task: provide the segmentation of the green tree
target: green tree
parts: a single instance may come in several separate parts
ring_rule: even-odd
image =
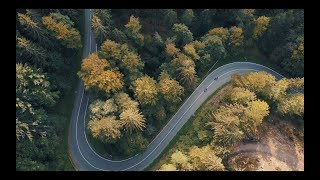
[[[135,133],[133,134],[127,134],[127,136],[126,137],[121,139],[119,143],[122,151],[124,152],[124,154],[131,157],[137,155],[135,154],[141,153],[146,149],[149,143],[147,139],[140,133]]]
[[[118,29],[119,28],[114,28],[111,33],[110,38],[111,39],[117,42],[121,43],[125,43],[127,42],[127,38],[124,32]]]
[[[192,9],[186,9],[182,15],[181,18],[181,22],[188,26],[190,26],[194,18],[195,17]]]
[[[210,9],[204,9],[204,10],[200,12],[199,21],[201,26],[200,27],[202,28],[198,28],[198,30],[199,34],[203,34],[207,32],[207,31],[211,26],[213,24],[212,22],[214,15]]]
[[[53,43],[51,43],[49,38],[48,35],[44,29],[43,25],[42,25],[41,21],[38,21],[36,17],[40,17],[39,14],[32,10],[27,9],[25,14],[19,13],[17,13],[19,23],[22,27],[23,32],[24,32],[34,40],[35,40],[42,43],[41,44],[46,45],[50,45]]]
[[[211,60],[211,63],[213,63],[224,58],[226,56],[226,52],[225,48],[223,44],[223,41],[218,36],[214,35],[210,36],[206,37],[208,38],[203,39],[203,41],[205,45],[204,51],[209,55],[209,59]]]
[[[27,136],[31,141],[34,134],[41,135],[45,135],[45,129],[42,123],[44,122],[47,117],[46,112],[44,108],[51,107],[55,104],[57,99],[59,98],[58,94],[59,92],[53,90],[52,86],[51,86],[47,76],[39,69],[34,68],[26,64],[22,64],[18,63],[16,66],[16,137],[18,140]]]
[[[48,58],[47,55],[48,54],[46,50],[40,46],[26,39],[27,38],[17,36],[16,39],[17,40],[16,45],[16,51],[17,57],[23,62],[27,62],[25,61],[31,62],[35,65],[45,68],[49,66],[49,63],[47,59]]]
[[[93,15],[92,19],[92,23],[91,23],[94,35],[95,38],[100,42],[106,37],[106,33],[107,31],[105,27],[102,23],[102,22],[98,16]]]
[[[79,9],[59,9],[60,13],[67,16],[76,24],[78,24],[79,23],[81,10]]]
[[[191,89],[196,87],[197,81],[197,77],[195,69],[195,64],[193,60],[189,57],[181,53],[179,53],[177,57],[172,60],[172,64],[174,68],[175,67],[177,74],[178,72],[179,82],[183,84],[185,88]]]
[[[172,31],[174,35],[175,35],[177,39],[176,38],[176,43],[178,46],[179,47],[184,46],[184,45],[189,43],[193,41],[193,34],[188,28],[186,25],[180,23],[178,24],[174,24],[172,28]]]
[[[112,17],[111,12],[111,10],[109,9],[94,9],[93,11],[95,16],[99,17],[99,19],[101,19],[102,24],[105,26],[107,30],[111,30],[111,28],[113,25]]]
[[[168,9],[164,10],[164,21],[167,25],[169,28],[178,21],[177,14],[177,12],[175,10],[171,9]]]

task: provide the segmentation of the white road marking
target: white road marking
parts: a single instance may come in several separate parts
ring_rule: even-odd
[[[193,105],[199,98],[203,93],[202,91],[199,96],[196,99],[188,108],[182,115],[172,128],[170,130],[160,142],[146,157],[134,165],[131,166],[125,169],[122,169],[125,171],[134,167],[138,165],[151,155],[160,145],[166,138],[170,133],[176,126],[180,121],[185,114]],[[86,139],[86,141],[93,152],[101,158],[107,161],[112,162],[120,162],[128,160],[134,157],[136,156],[134,156],[128,159],[120,161],[114,161],[106,159],[97,154],[92,148]],[[249,69],[233,69],[235,70],[231,70],[219,76],[220,77],[224,76],[224,75],[234,71],[244,70],[259,71],[261,70]],[[94,166],[86,160],[83,156],[81,152],[80,152],[82,156],[86,161],[90,165],[94,168],[105,171],[109,171],[108,170],[104,170],[96,167]],[[167,123],[166,125],[158,135],[154,139],[149,145],[158,137],[165,128],[166,126],[170,124],[171,123]],[[192,94],[197,91],[194,91],[188,98],[185,102],[184,105],[187,101],[192,95]],[[200,83],[197,88],[204,82],[205,82],[206,78]],[[208,87],[211,86],[214,81],[212,81]],[[224,66],[222,66],[218,68],[212,73],[213,73],[218,69],[222,67]],[[184,106],[182,105],[177,112]],[[79,147],[79,151],[81,151]],[[85,117],[84,120],[85,122]],[[207,77],[209,77],[208,75]],[[86,133],[85,136],[86,137]]]
[[[89,46],[89,55],[91,52],[91,33],[89,36],[89,43],[90,41]]]
[[[88,105],[89,97],[87,103],[87,104],[84,117],[84,133],[86,142],[93,153],[99,157],[107,161],[112,162],[122,162],[133,158],[134,157],[136,156],[133,156],[127,159],[116,161],[107,159],[103,157],[96,153],[92,147],[91,147],[89,142],[88,142],[85,130],[86,130],[86,119],[85,121],[86,117],[86,113]]]
[[[284,76],[270,68],[262,65],[260,64],[255,63],[251,62],[233,62],[236,63],[247,63],[257,65],[261,67],[266,68],[270,70],[278,75],[283,78]]]
[[[139,164],[151,155],[160,145],[166,138],[170,133],[176,126],[180,121],[182,119],[186,112],[188,112],[188,111],[199,98],[203,93],[202,91],[200,94],[195,100],[181,116],[177,122],[175,124],[165,136],[159,143],[146,157],[136,164],[128,168],[124,169],[124,171],[132,168],[138,165]],[[237,71],[237,68],[236,70],[232,70],[227,72],[220,76],[221,77],[226,74],[234,71]],[[252,69],[240,69],[243,70],[254,70]],[[214,82],[216,81],[213,81],[208,87]],[[259,71],[257,70],[256,70],[254,71]]]
[[[136,164],[125,169],[123,170],[127,170],[132,168],[136,166],[142,162],[150,156],[160,145],[166,138],[170,133],[176,126],[180,121],[185,114],[190,109],[203,93],[202,91],[199,96],[196,99],[181,116],[179,119],[165,136],[160,142],[146,157]],[[210,74],[200,83],[196,89],[188,98],[178,110],[177,112],[180,111],[180,110],[189,99],[197,90],[209,77],[209,76],[215,72],[219,69],[226,66],[237,63],[247,63],[256,65],[261,67],[266,68],[277,74],[281,77],[283,77],[282,75],[271,69],[265,66],[259,64],[248,62],[234,62],[222,66],[218,68]],[[79,115],[83,97],[84,92],[84,88],[83,90],[78,111],[76,123],[76,137],[77,147],[83,159],[92,167],[98,170],[107,171],[109,170],[107,170],[96,167],[89,162],[84,156],[81,151],[81,150],[79,146],[78,135],[77,129],[78,131],[78,125]],[[130,158],[124,160],[118,161],[114,161],[106,159],[102,157],[93,150],[88,141],[86,136],[85,129],[85,118],[89,99],[88,97],[85,113],[84,116],[84,133],[86,141],[92,151],[99,157],[107,161],[112,162],[121,162],[126,161],[132,158],[140,154],[137,154]],[[258,71],[260,70],[250,69],[236,69],[227,72],[218,77],[220,77],[224,76],[224,75],[233,71],[242,70],[249,70]],[[172,119],[165,125],[165,126],[161,131],[153,140],[149,145],[158,137],[165,128],[168,124],[169,125]],[[91,52],[91,34],[90,32],[89,41],[89,55]],[[213,80],[207,88],[211,86],[214,81]],[[89,13],[89,17],[91,17],[92,13]],[[97,50],[97,43],[96,45],[96,52]],[[177,113],[172,117],[173,119]],[[213,65],[214,67],[215,65],[218,61]],[[88,10],[91,12],[91,9]]]
[[[180,121],[185,114],[193,105],[203,93],[202,91],[199,96],[196,99],[183,114],[175,124],[165,136],[160,142],[146,157],[136,164],[128,168],[124,169],[124,171],[132,168],[138,165],[139,164],[151,155],[160,145],[166,138],[170,133],[176,126]]]
[[[239,69],[235,69],[237,70],[232,70],[225,73],[220,76],[217,77],[221,77],[228,73],[235,71],[238,71]],[[249,70],[254,71],[258,71],[260,70],[250,69],[241,69],[242,70],[251,71]],[[209,86],[206,87],[208,88],[215,82],[217,81],[212,81],[209,85]]]
[[[94,166],[84,157],[80,149],[77,135],[78,124],[78,120],[81,106],[84,92],[84,88],[82,94],[82,95],[79,107],[78,112],[76,123],[76,140],[78,149],[80,153],[80,154],[85,161],[92,167],[99,170],[106,171],[103,169],[101,169]]]

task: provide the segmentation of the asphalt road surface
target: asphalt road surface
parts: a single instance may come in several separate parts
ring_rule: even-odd
[[[128,159],[117,161],[108,160],[98,155],[93,149],[88,142],[85,131],[85,118],[88,105],[89,95],[85,92],[82,81],[79,85],[75,101],[70,124],[68,141],[69,147],[69,151],[73,164],[77,170],[86,171],[139,171],[143,170],[155,160],[161,153],[181,128],[209,96],[220,87],[231,79],[231,75],[235,73],[241,73],[256,71],[265,71],[274,75],[277,79],[281,79],[283,76],[276,72],[264,66],[248,62],[238,62],[225,65],[218,68],[209,74],[184,103],[156,137],[148,146],[144,152]],[[85,26],[84,51],[84,57],[93,52],[96,51],[96,46],[91,29],[91,24],[92,10],[85,10]]]

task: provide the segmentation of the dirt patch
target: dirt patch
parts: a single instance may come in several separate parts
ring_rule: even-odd
[[[249,169],[261,171],[304,171],[304,140],[297,136],[297,134],[301,134],[297,131],[303,131],[303,127],[298,127],[292,124],[290,121],[282,119],[276,116],[271,115],[265,120],[259,128],[259,142],[245,142],[241,143],[237,148],[236,146],[234,153],[230,157],[228,162],[232,169],[239,170],[245,170]],[[257,163],[255,168],[250,167],[250,162],[247,169],[244,165],[247,164],[236,160],[243,158],[244,154],[247,159],[252,158],[257,158],[260,163]]]

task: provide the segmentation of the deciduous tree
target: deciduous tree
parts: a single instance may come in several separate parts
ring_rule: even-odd
[[[119,71],[113,70],[105,70],[105,69],[110,67],[109,63],[104,59],[100,59],[97,55],[98,54],[94,53],[88,56],[88,57],[84,59],[81,65],[81,70],[79,73],[79,75],[82,79],[84,83],[85,88],[87,89],[92,87],[96,87],[98,89],[107,92],[105,93],[110,93],[111,91],[115,92],[122,88],[123,84],[122,78],[123,76]]]
[[[66,45],[67,48],[71,48],[75,49],[80,48],[82,47],[81,38],[79,31],[72,27],[70,27],[70,24],[69,24],[64,21],[58,21],[54,19],[55,15],[51,13],[49,16],[46,16],[42,17],[42,21],[45,26],[52,34],[56,39],[61,40],[61,43],[65,45]]]
[[[217,111],[213,113],[213,117],[211,122],[210,120],[207,124],[208,125],[214,130],[214,134],[212,142],[217,146],[222,146],[227,148],[231,148],[233,147],[243,139],[244,135],[243,131],[240,128],[240,119],[242,118],[244,111],[245,107],[241,105],[237,104],[230,104],[232,105],[221,106]]]
[[[121,64],[120,65],[130,73],[130,74],[139,72],[140,71],[141,71],[144,66],[144,64],[141,60],[140,56],[135,53],[131,52],[129,52],[123,56],[121,60]]]
[[[140,30],[142,26],[140,24],[139,18],[137,18],[132,15],[131,14],[129,22],[125,25],[126,29],[127,36],[133,39],[134,43],[139,44],[137,45],[142,46],[144,42],[144,37],[140,32]]]
[[[98,99],[90,104],[89,108],[90,112],[90,118],[93,119],[101,119],[110,115],[114,115],[114,112],[117,112],[118,108],[113,99],[109,99],[105,101]]]
[[[180,49],[176,48],[174,43],[172,42],[170,42],[166,44],[166,52],[169,57],[176,57],[177,55],[180,51]]]
[[[252,72],[246,73],[246,74],[241,76],[237,74],[233,74],[232,76],[232,80],[233,86],[238,87],[242,87],[249,90],[253,92],[262,92],[264,91],[266,86],[270,85],[275,84],[276,81],[274,76],[266,72],[262,71],[263,72]]]
[[[179,102],[182,100],[181,97],[183,95],[184,89],[179,83],[179,82],[171,78],[170,75],[165,72],[163,72],[160,74],[159,81],[159,92],[163,95],[164,99],[168,102],[172,102],[174,103]]]
[[[244,115],[241,120],[241,127],[243,131],[247,136],[251,137],[255,135],[256,135],[257,129],[257,128],[262,122],[264,117],[268,115],[269,113],[269,105],[264,101],[259,100],[255,100],[248,103],[248,107],[244,110]]]
[[[227,42],[227,41],[229,37],[229,32],[227,28],[219,27],[215,28],[214,28],[208,31],[208,33],[206,35],[207,37],[212,36],[214,35],[219,37],[223,43]]]
[[[187,156],[188,155],[183,154],[181,151],[177,150],[171,155],[171,161],[174,165],[180,169],[182,169],[182,170],[186,168],[188,165],[188,160],[189,160]]]
[[[304,88],[304,77],[300,78],[294,78],[286,79],[288,83],[289,81],[288,88],[289,89],[296,90],[300,90]]]
[[[175,166],[172,164],[163,164],[159,170],[160,171],[176,171],[177,170]]]
[[[277,109],[281,114],[288,115],[294,115],[303,116],[304,114],[304,94],[289,94],[279,101]]]
[[[229,102],[234,103],[238,103],[244,105],[251,101],[256,100],[256,94],[246,89],[239,87],[234,87],[226,96],[226,98]]]
[[[215,35],[212,35],[202,39],[205,45],[204,51],[208,54],[210,55],[210,59],[211,63],[213,63],[225,57],[226,55],[226,51],[222,41],[221,38]]]
[[[115,95],[115,101],[118,106],[119,110],[120,114],[121,113],[125,110],[130,109],[138,109],[139,102],[138,104],[138,102],[131,99],[128,94],[127,94],[123,92],[120,92]]]
[[[195,60],[199,60],[200,58],[200,56],[198,55],[194,46],[193,43],[188,43],[190,44],[186,44],[183,49],[184,49],[185,54],[191,57]]]
[[[286,94],[286,90],[288,89],[289,84],[288,80],[284,78],[278,81],[274,84],[271,84],[266,87],[265,92],[266,96],[270,99],[275,101],[280,100],[278,99],[282,97]]]
[[[267,30],[270,20],[270,18],[265,16],[262,16],[258,17],[258,18],[254,20],[255,27],[253,31],[253,38],[256,39],[257,39],[262,36],[263,33]]]
[[[189,151],[189,155],[194,169],[192,170],[213,171],[224,171],[224,166],[222,163],[222,159],[215,155],[214,151],[209,147],[211,146],[205,146],[201,148],[196,147],[198,146],[193,146]]]
[[[152,78],[147,75],[144,76],[137,79],[133,82],[133,88],[135,96],[140,103],[146,105],[152,105],[156,104],[158,92],[157,85],[156,81]]]
[[[131,108],[124,110],[120,115],[121,126],[122,124],[124,128],[130,132],[134,131],[132,130],[137,130],[141,131],[144,127],[145,129],[145,121],[144,117],[138,109],[134,109]]]
[[[237,26],[233,26],[229,29],[230,37],[230,42],[233,47],[239,47],[243,45],[244,37],[243,31],[242,28],[236,27]]]
[[[115,116],[106,116],[101,119],[91,119],[88,123],[88,127],[91,133],[94,138],[98,138],[105,142],[109,143],[110,142],[115,142],[115,140],[119,139],[121,135],[120,128],[121,128],[121,124],[119,120],[118,119],[117,121]]]

